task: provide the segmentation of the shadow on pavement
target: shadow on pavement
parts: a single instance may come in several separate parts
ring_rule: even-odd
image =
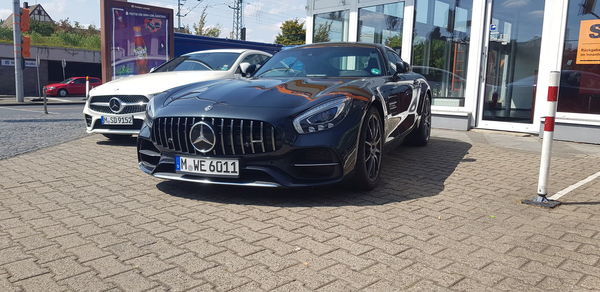
[[[282,207],[357,206],[378,205],[438,195],[444,188],[444,182],[453,172],[471,148],[471,144],[456,140],[433,138],[427,147],[411,147],[401,146],[386,151],[382,172],[382,176],[379,186],[374,190],[366,192],[353,189],[351,185],[346,184],[314,188],[286,189],[246,188],[230,186],[205,185],[187,182],[171,181],[164,181],[157,184],[158,189],[170,195],[190,199],[228,204],[259,205]]]
[[[120,138],[114,139],[110,139],[105,137],[101,137],[105,140],[101,140],[96,142],[98,145],[119,146],[131,146],[135,147],[137,144],[137,137],[131,136],[126,136]]]

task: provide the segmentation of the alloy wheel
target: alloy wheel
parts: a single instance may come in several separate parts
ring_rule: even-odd
[[[378,176],[380,169],[381,165],[382,149],[382,142],[381,123],[379,119],[378,115],[375,114],[370,116],[367,125],[364,149],[365,153],[364,153],[367,175],[370,180],[376,180]]]

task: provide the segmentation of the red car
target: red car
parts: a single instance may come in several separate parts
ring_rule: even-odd
[[[59,96],[63,97],[69,95],[85,95],[86,87],[86,77],[72,77],[58,83],[54,83],[44,86],[43,90],[47,96]],[[102,82],[99,78],[93,77],[89,77],[90,89],[98,86],[102,84]]]

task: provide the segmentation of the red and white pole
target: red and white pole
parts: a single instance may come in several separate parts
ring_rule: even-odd
[[[547,199],[548,190],[547,190],[550,167],[552,147],[555,125],[560,78],[560,71],[550,71],[547,101],[547,112],[544,118],[544,129],[538,184],[537,197],[532,200],[524,200],[523,203],[552,208],[560,205],[560,202]]]
[[[86,76],[86,85],[85,92],[86,96],[85,94],[85,99],[89,98],[89,93],[90,87],[89,76]]]

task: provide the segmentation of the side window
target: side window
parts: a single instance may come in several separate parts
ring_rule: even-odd
[[[79,78],[75,80],[74,83],[75,84],[85,84],[86,82],[85,83],[85,78]]]
[[[396,66],[395,64],[402,61],[400,57],[394,52],[390,50],[386,50],[386,54],[388,59],[390,63],[391,72],[395,72],[396,70]]]
[[[242,61],[242,63],[245,62],[252,64],[258,64],[258,55],[254,54],[253,54],[245,57]]]
[[[264,63],[262,58],[263,56],[264,55],[253,54],[246,56],[240,63],[240,64],[245,62],[251,64],[257,65],[257,67],[258,67]],[[238,67],[236,70],[236,74],[240,74],[241,72],[240,68]]]
[[[266,55],[258,55],[260,59],[260,63],[259,64],[261,65],[265,63],[269,58],[270,60],[270,57]]]

